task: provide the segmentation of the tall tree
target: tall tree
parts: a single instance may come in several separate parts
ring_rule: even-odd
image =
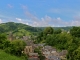
[[[46,27],[43,32],[43,33],[47,35],[48,34],[53,34],[54,30],[52,27]]]
[[[70,32],[72,35],[72,36],[76,37],[80,37],[80,27],[73,27],[70,31]]]

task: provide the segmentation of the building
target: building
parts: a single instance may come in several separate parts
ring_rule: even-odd
[[[41,60],[37,57],[39,56],[38,53],[30,53],[28,54],[29,56],[28,60]]]
[[[8,38],[10,41],[14,40],[14,37],[11,31],[8,36]]]
[[[66,59],[66,56],[68,52],[67,50],[62,50],[59,54],[60,58],[62,59]]]
[[[34,52],[34,49],[33,51],[32,46],[26,46],[24,50],[24,53],[27,54]]]
[[[55,56],[49,56],[44,60],[61,60],[59,57]]]

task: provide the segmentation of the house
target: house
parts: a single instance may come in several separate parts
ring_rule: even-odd
[[[35,44],[34,43],[33,48],[38,48],[39,47],[43,48],[45,44]],[[41,48],[41,50],[42,50],[42,49]]]
[[[44,43],[40,44],[37,45],[40,47],[42,47],[46,44]]]
[[[50,53],[56,52],[56,48],[54,48],[50,46],[44,46],[42,49],[43,53],[45,51],[50,51]]]
[[[24,53],[27,54],[34,52],[34,49],[33,51],[32,46],[25,46]]]
[[[31,57],[33,58],[28,58],[28,60],[41,60],[39,58],[35,58]]]
[[[49,51],[53,48],[50,46],[44,46],[42,49],[42,54],[46,57],[50,55],[51,53],[51,51]]]
[[[8,36],[8,39],[11,41],[15,39],[11,31]]]
[[[29,37],[27,36],[23,36],[23,38],[21,39],[25,40],[29,40]]]
[[[66,59],[66,56],[68,52],[67,50],[62,50],[59,54],[60,58],[62,59]]]
[[[50,51],[45,51],[41,53],[46,57],[50,55],[51,55]]]
[[[42,49],[42,51],[51,51],[52,49],[52,47],[50,46],[44,46]]]
[[[51,56],[53,55],[49,56],[44,60],[61,60],[59,57],[55,56]]]
[[[30,53],[28,54],[29,56],[28,60],[41,60],[37,57],[39,56],[38,53]]]
[[[54,56],[59,56],[59,53],[57,51],[53,50],[52,50],[51,54]]]
[[[47,58],[49,56],[59,56],[58,52],[55,50],[57,49],[50,46],[44,46],[42,50],[42,54]]]

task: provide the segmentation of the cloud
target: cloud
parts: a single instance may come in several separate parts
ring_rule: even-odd
[[[10,4],[6,5],[10,8],[12,8],[14,7]]]
[[[2,23],[2,20],[0,18],[0,23]]]
[[[50,16],[46,15],[44,17],[40,18],[37,17],[28,11],[28,9],[26,10],[27,7],[25,6],[22,7],[25,12],[26,17],[30,19],[28,20],[30,20],[32,21],[28,24],[35,27],[39,27],[50,26],[56,26],[58,24],[59,26],[60,23],[64,23],[63,22],[60,17],[56,18],[51,18]],[[25,9],[24,9],[24,8],[25,8]]]
[[[29,9],[25,6],[23,5],[20,7],[22,7],[26,16],[29,20],[31,20],[29,24],[30,25],[35,27],[35,26],[39,27],[37,26],[47,26],[50,19],[50,17],[46,15],[44,18],[39,18],[34,15],[27,10]]]
[[[18,22],[23,23],[24,23],[22,19],[20,18],[15,18]]]
[[[27,25],[29,25],[29,23],[24,23]]]
[[[24,19],[18,18],[16,18],[17,21],[24,24],[29,25],[29,23],[28,22],[23,20]],[[26,20],[27,20],[27,19],[26,18]]]
[[[73,20],[70,22],[69,22],[71,26],[80,26],[80,16],[76,17],[75,16],[74,20]]]
[[[18,20],[20,22],[23,20],[19,18],[16,18],[16,20]]]
[[[28,18],[35,21],[38,21],[38,18],[36,16],[29,12],[28,7],[24,5],[21,5],[22,9],[23,9],[26,16]]]
[[[30,12],[26,6],[22,6],[22,7],[27,18],[27,21],[25,22],[24,23],[30,25],[31,26],[38,27],[51,26],[80,26],[80,18],[78,17],[75,19],[70,21],[66,21],[62,19],[59,17],[55,18],[54,16],[53,18],[47,15],[43,16],[45,17],[39,18]],[[66,12],[67,13],[68,12],[69,13],[70,11],[71,13],[74,12],[74,10],[71,10],[67,9],[69,10],[64,9],[66,10],[60,9],[57,9],[53,10],[59,13]],[[20,19],[19,18],[19,20],[20,20]],[[28,22],[28,21],[29,21],[30,22]],[[72,12],[71,12],[71,11],[72,11]],[[26,22],[27,22],[27,23],[26,23]]]

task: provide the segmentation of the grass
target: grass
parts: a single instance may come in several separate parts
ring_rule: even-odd
[[[15,56],[8,54],[1,50],[0,51],[0,60],[26,60],[20,57]]]

